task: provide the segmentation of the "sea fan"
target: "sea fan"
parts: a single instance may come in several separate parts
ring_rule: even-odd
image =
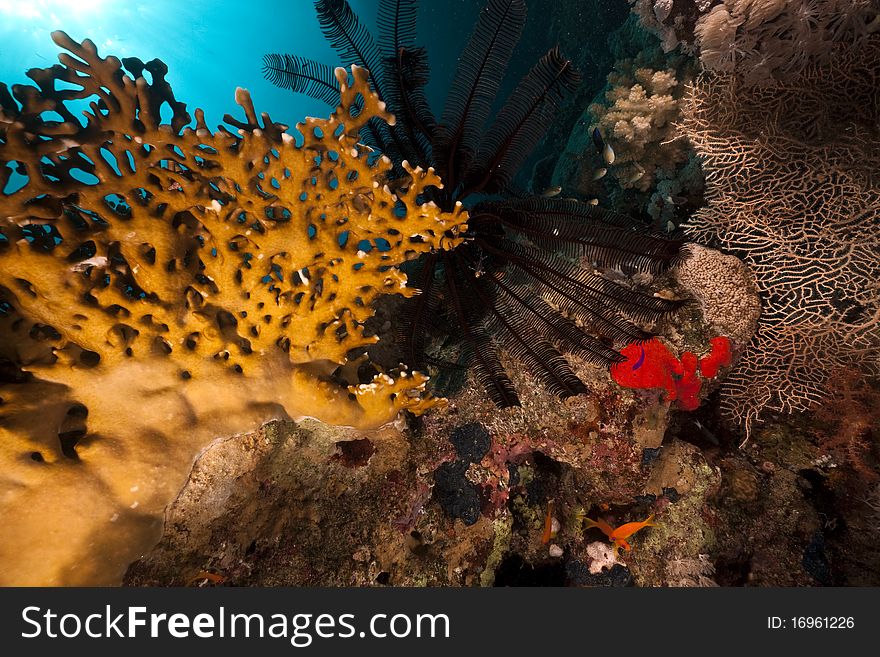
[[[599,273],[604,269],[661,273],[671,266],[681,250],[681,240],[651,233],[631,218],[574,200],[523,196],[511,186],[515,175],[550,126],[559,107],[581,82],[579,74],[557,48],[549,50],[520,82],[490,124],[489,118],[511,56],[526,24],[525,0],[488,0],[461,57],[439,122],[434,117],[423,93],[429,72],[426,50],[415,44],[417,0],[380,0],[377,43],[344,0],[318,0],[315,4],[322,29],[344,64],[366,66],[372,73],[374,87],[397,118],[397,125],[371,123],[362,138],[394,161],[394,175],[405,177],[403,162],[436,169],[444,182],[443,188],[428,188],[426,197],[445,210],[463,202],[471,214],[466,241],[451,252],[426,253],[416,264],[409,281],[423,292],[407,302],[398,338],[412,367],[439,363],[426,355],[427,337],[440,332],[461,343],[463,359],[498,406],[520,405],[518,395],[500,359],[501,349],[522,361],[551,393],[563,398],[588,391],[562,353],[606,366],[624,359],[613,345],[651,337],[636,324],[653,322],[682,305],[624,287]],[[267,78],[275,84],[321,98],[321,84],[298,81],[306,72],[319,70],[287,55],[268,55],[266,61],[301,63],[267,70]]]

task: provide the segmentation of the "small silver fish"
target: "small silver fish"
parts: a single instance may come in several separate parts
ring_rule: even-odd
[[[633,174],[624,181],[625,183],[630,184],[635,182],[641,178],[645,174],[645,170],[637,169]]]
[[[590,205],[597,206],[599,201],[598,198],[592,198],[594,199],[590,199],[588,202]]]
[[[560,194],[562,190],[562,186],[556,186],[548,188],[542,192],[541,196],[545,198],[551,198],[556,196]]]
[[[606,143],[603,154],[604,159],[607,164],[613,164],[615,160],[615,154],[613,149],[610,144]]]
[[[600,168],[594,172],[592,179],[594,181],[600,180],[602,178],[607,174],[607,168],[602,167],[604,168]]]

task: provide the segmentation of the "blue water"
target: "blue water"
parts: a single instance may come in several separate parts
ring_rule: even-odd
[[[257,111],[268,111],[274,120],[294,124],[306,116],[327,116],[331,110],[323,103],[273,86],[262,77],[262,56],[268,52],[289,52],[336,65],[336,55],[322,36],[311,0],[266,1],[196,0],[154,0],[147,2],[124,0],[0,0],[0,80],[8,84],[31,82],[25,75],[26,69],[48,67],[57,62],[58,48],[50,38],[50,31],[62,29],[79,41],[88,37],[97,44],[100,56],[137,57],[144,61],[158,57],[169,66],[168,79],[178,99],[186,102],[190,113],[196,107],[204,108],[209,126],[220,123],[224,113],[240,114],[233,98],[237,85],[250,90]],[[354,10],[374,28],[377,0],[349,0]]]
[[[137,57],[144,61],[157,58],[169,65],[168,79],[178,99],[186,102],[190,113],[197,106],[205,110],[209,126],[218,125],[225,113],[240,114],[234,102],[234,90],[238,85],[250,90],[257,111],[268,111],[274,120],[292,125],[308,116],[327,116],[331,110],[324,103],[273,86],[262,77],[262,56],[269,52],[292,53],[337,66],[338,58],[320,31],[312,0],[250,0],[246,2],[227,0],[154,0],[150,2],[123,0],[0,0],[0,81],[7,83],[31,83],[25,74],[26,69],[48,67],[57,62],[58,48],[50,38],[51,31],[61,28],[77,40],[89,38],[97,44],[100,56]],[[418,42],[428,48],[431,72],[427,95],[438,117],[461,52],[486,0],[422,0],[419,7]],[[551,44],[547,36],[527,29],[503,86],[508,91]],[[350,5],[376,37],[377,0],[349,0]],[[530,20],[536,18],[546,0],[529,0]]]

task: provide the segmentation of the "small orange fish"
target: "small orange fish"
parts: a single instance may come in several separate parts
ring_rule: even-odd
[[[548,544],[553,535],[553,510],[554,504],[552,500],[548,504],[547,512],[545,518],[544,527],[542,535],[542,544]]]
[[[611,527],[607,522],[600,518],[596,520],[586,517],[584,518],[586,528],[595,527],[604,533],[608,538],[618,549],[622,548],[627,551],[631,551],[631,546],[625,539],[629,537],[636,532],[646,527],[657,526],[653,521],[654,516],[650,515],[647,519],[641,522],[632,522],[624,524],[616,528]]]
[[[207,571],[201,571],[190,579],[186,585],[189,587],[196,585],[200,585],[201,582],[207,582],[213,585],[222,585],[226,580],[225,576]]]

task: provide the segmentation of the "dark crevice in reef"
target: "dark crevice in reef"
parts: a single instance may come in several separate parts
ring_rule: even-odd
[[[65,457],[74,460],[79,460],[79,456],[76,450],[77,445],[84,439],[87,433],[87,428],[85,423],[88,415],[88,409],[82,404],[75,404],[68,410],[59,430],[58,435],[61,450]]]
[[[591,573],[585,563],[575,560],[569,562],[566,568],[568,579],[568,585],[573,586],[606,587],[621,587],[634,586],[634,580],[631,572],[619,563],[610,568],[598,573]]]
[[[552,495],[552,491],[556,490],[564,472],[570,468],[540,452],[534,451],[530,456],[534,469],[534,477],[525,487],[526,495],[530,504],[545,505]]]
[[[745,586],[748,582],[748,576],[751,570],[751,555],[731,555],[719,557],[715,562],[715,581],[722,587],[734,586],[739,587]]]
[[[670,425],[664,438],[664,444],[675,438],[692,444],[699,448],[708,458],[716,454],[726,454],[739,449],[744,437],[741,431],[737,431],[722,415],[720,408],[721,391],[719,389],[712,392],[701,404],[699,408],[693,411],[674,410],[671,418]]]
[[[0,358],[0,383],[9,384],[20,383],[24,383],[32,378],[32,374],[22,371],[19,365],[8,359],[4,358]]]
[[[353,468],[366,466],[372,456],[376,451],[375,446],[368,438],[354,440],[337,442],[336,447],[339,451],[330,459],[346,467]]]
[[[802,561],[803,568],[822,586],[843,586],[847,584],[846,575],[833,565],[840,561],[837,548],[839,542],[848,532],[846,520],[840,513],[837,497],[830,486],[826,475],[813,468],[799,470],[801,489],[805,499],[814,507],[819,517],[821,529],[815,532],[804,550]]]
[[[555,561],[551,563],[533,565],[525,561],[519,554],[509,554],[502,561],[496,570],[494,586],[499,587],[526,586],[564,586],[566,582],[566,573],[564,564],[560,561]]]
[[[798,474],[803,480],[801,487],[805,498],[816,510],[819,515],[825,534],[829,536],[839,536],[846,532],[846,521],[838,512],[838,507],[835,493],[828,484],[827,477],[817,470],[811,468],[799,470]]]

